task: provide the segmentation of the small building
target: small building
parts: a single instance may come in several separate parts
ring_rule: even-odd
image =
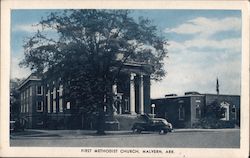
[[[219,102],[220,106],[226,109],[225,110],[223,116],[225,116],[219,120],[225,121],[225,126],[229,126],[233,123],[239,127],[240,121],[240,96],[236,95],[209,94],[201,94],[197,92],[188,92],[182,96],[178,96],[175,94],[167,95],[163,98],[153,99],[151,100],[152,104],[155,104],[155,113],[156,117],[160,117],[165,118],[172,123],[174,128],[193,128],[196,123],[205,116],[207,107],[211,105],[211,103],[215,101]]]

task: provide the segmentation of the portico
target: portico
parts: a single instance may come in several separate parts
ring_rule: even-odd
[[[122,81],[113,85],[113,93],[115,97],[114,98],[114,114],[127,114],[134,115],[147,113],[150,109],[150,76],[143,68],[142,70],[142,65],[136,64],[127,64],[123,71],[125,75],[122,77]]]

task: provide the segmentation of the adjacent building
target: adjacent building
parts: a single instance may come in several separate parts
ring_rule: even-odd
[[[175,128],[193,128],[198,121],[204,117],[207,109],[214,101],[217,101],[225,110],[222,115],[223,117],[219,120],[225,121],[225,127],[235,127],[231,124],[238,126],[240,125],[240,96],[236,95],[209,94],[201,94],[197,92],[188,92],[182,96],[178,96],[174,94],[167,95],[163,98],[156,99],[152,99],[152,104],[155,104],[155,111],[156,117],[160,117],[165,118],[172,123]]]

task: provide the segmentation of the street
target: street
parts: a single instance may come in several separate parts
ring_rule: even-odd
[[[134,134],[129,131],[109,131],[106,135],[102,136],[98,136],[94,134],[94,131],[90,132],[81,130],[50,130],[38,130],[30,131],[30,134],[12,134],[10,141],[10,146],[23,146],[56,147],[160,147],[158,148],[165,147],[188,148],[240,148],[240,129],[227,129],[205,130],[204,129],[198,130],[187,130],[179,129],[172,133],[169,133],[165,135],[160,135],[157,133],[148,132],[144,132],[141,134]]]

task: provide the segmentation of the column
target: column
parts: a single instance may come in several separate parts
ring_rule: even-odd
[[[51,109],[50,104],[51,106],[50,101],[50,90],[48,88],[48,91],[46,95],[47,97],[47,112],[50,113],[51,113]]]
[[[62,99],[63,93],[63,85],[60,85],[59,88],[60,89],[56,91],[59,93],[59,112],[63,112],[63,97]]]
[[[140,114],[144,114],[144,96],[143,81],[143,75],[140,75],[139,90],[139,112]]]
[[[130,76],[130,113],[132,114],[136,114],[135,111],[135,88],[134,77],[137,75],[133,73],[131,73]]]
[[[53,109],[53,113],[56,113],[57,112],[56,105],[56,88],[54,86],[52,94],[53,96],[53,103],[52,101],[53,105],[52,103]]]
[[[115,95],[117,95],[117,85],[116,82],[113,86],[112,84],[112,93]]]
[[[117,115],[118,114],[117,109],[118,108],[117,105],[117,84],[115,83],[116,84],[112,85],[113,101],[112,106],[112,111],[113,115]]]

